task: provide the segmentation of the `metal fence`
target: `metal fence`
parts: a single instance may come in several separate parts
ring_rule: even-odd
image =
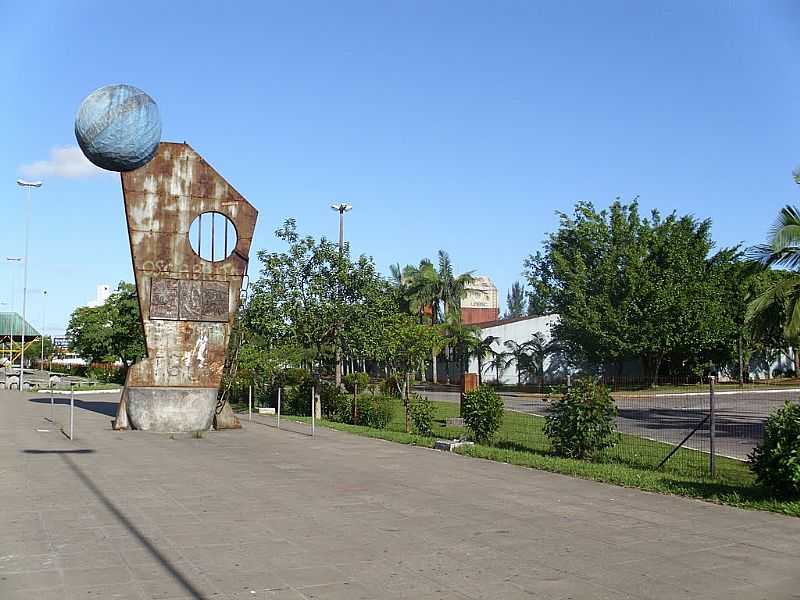
[[[787,385],[717,383],[711,378],[706,381],[690,383],[683,379],[662,379],[655,383],[632,379],[604,379],[618,408],[617,429],[622,434],[618,443],[598,457],[605,462],[618,462],[638,467],[713,475],[722,470],[739,467],[733,461],[744,461],[763,437],[764,424],[768,416],[787,400],[796,401],[800,394],[800,387]],[[547,452],[550,444],[543,432],[544,420],[551,406],[546,394],[506,390],[501,392],[507,411],[504,426],[493,443],[498,446],[513,449]],[[550,399],[557,398],[570,383],[566,381],[551,387]]]

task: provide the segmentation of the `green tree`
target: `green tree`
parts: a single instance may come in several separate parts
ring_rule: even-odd
[[[493,346],[498,339],[497,336],[489,335],[480,339],[479,343],[472,349],[472,355],[476,358],[478,365],[478,384],[481,385],[482,381],[484,366],[484,362],[487,356],[492,356],[493,352]]]
[[[124,370],[145,354],[145,347],[136,289],[133,284],[120,282],[116,290],[103,305],[96,307],[80,307],[72,313],[67,330],[67,336],[70,342],[70,347],[78,354],[90,362],[117,360],[122,362]]]
[[[712,353],[720,354],[732,347],[730,314],[725,310],[727,287],[721,284],[728,268],[738,257],[738,249],[724,249],[712,254],[711,223],[673,213],[664,218],[654,210],[648,219],[641,217],[636,202],[626,205],[616,200],[608,210],[598,211],[589,203],[578,203],[572,215],[560,214],[560,226],[545,242],[545,252],[528,257],[525,266],[531,290],[529,301],[538,312],[559,314],[553,333],[559,344],[572,355],[601,369],[621,368],[625,360],[640,359],[645,372],[655,381],[666,360],[673,369],[698,370]]]
[[[507,309],[505,314],[505,318],[515,318],[525,316],[527,309],[527,302],[526,295],[523,284],[515,280],[507,294]]]
[[[332,366],[337,347],[347,356],[356,357],[374,356],[378,353],[381,339],[380,323],[382,318],[399,310],[398,295],[389,283],[380,277],[371,258],[364,256],[352,261],[347,246],[341,254],[336,244],[324,238],[318,241],[310,236],[302,237],[297,233],[295,221],[289,218],[275,235],[288,246],[286,250],[273,252],[259,251],[258,256],[262,264],[260,276],[253,286],[253,292],[244,317],[245,327],[258,338],[265,351],[289,347],[299,348],[303,366],[312,371]]]

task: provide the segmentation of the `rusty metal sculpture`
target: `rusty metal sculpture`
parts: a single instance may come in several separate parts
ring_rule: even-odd
[[[161,142],[152,160],[138,169],[121,173],[131,251],[147,355],[129,369],[115,427],[171,432],[208,430],[214,422],[218,396],[232,324],[239,306],[241,287],[246,273],[257,211],[188,144]],[[204,258],[199,253],[204,240],[198,239],[194,250],[190,241],[190,228],[196,219],[201,223],[212,221],[210,246],[225,248],[220,254]],[[226,415],[217,415],[217,428],[237,426],[236,420],[228,406]],[[216,219],[226,224],[217,235],[224,236],[224,247],[214,236]],[[235,241],[228,247],[229,221],[235,229]],[[198,237],[202,236],[203,227],[197,227]]]

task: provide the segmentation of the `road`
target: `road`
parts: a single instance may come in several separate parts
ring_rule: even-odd
[[[656,391],[613,393],[619,411],[618,428],[621,432],[674,445],[678,443],[696,427],[709,412],[709,396],[707,392],[661,394]],[[763,435],[763,425],[767,416],[788,400],[796,401],[800,395],[800,389],[787,390],[769,390],[719,391],[715,395],[716,431],[715,441],[717,454],[744,460]],[[513,393],[501,393],[506,409],[543,416],[547,414],[548,406],[540,395]],[[707,452],[709,448],[709,430],[708,421],[686,442],[686,447]],[[459,393],[454,391],[438,391],[418,390],[433,401],[459,402]]]

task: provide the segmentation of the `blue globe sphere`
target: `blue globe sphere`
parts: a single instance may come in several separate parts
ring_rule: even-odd
[[[121,172],[137,169],[151,160],[157,151],[161,135],[161,123],[157,105],[149,95],[134,86],[121,84],[100,87],[84,99],[79,108],[75,122],[75,132],[78,143],[86,157],[94,164],[104,169]]]

